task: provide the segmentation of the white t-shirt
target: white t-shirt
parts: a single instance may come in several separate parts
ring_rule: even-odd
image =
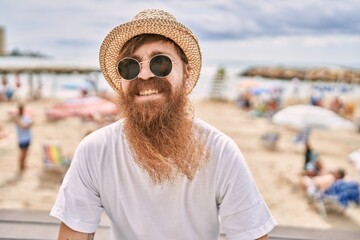
[[[79,145],[63,182],[52,210],[51,215],[59,219],[72,229],[82,232],[91,233],[96,232],[103,210],[107,214],[111,222],[112,239],[141,240],[147,239],[154,240],[181,239],[186,240],[214,240],[219,238],[219,216],[223,231],[229,240],[255,239],[264,235],[273,229],[276,223],[258,190],[244,159],[242,154],[235,143],[227,136],[200,119],[196,119],[195,123],[209,132],[207,143],[210,149],[211,159],[201,171],[200,170],[191,182],[184,176],[179,176],[174,184],[156,185],[150,182],[149,177],[146,172],[135,163],[132,157],[129,146],[122,132],[123,124],[122,120],[98,130],[87,136]]]

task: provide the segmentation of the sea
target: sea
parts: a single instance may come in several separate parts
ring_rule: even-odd
[[[306,97],[310,94],[315,94],[325,96],[360,96],[360,86],[341,83],[316,82],[316,84],[302,81],[297,81],[274,79],[269,79],[258,77],[245,77],[241,74],[250,67],[263,66],[271,67],[274,66],[304,68],[315,67],[348,67],[360,71],[360,63],[338,63],[300,62],[288,62],[236,60],[208,60],[204,59],[199,81],[191,93],[191,99],[201,99],[211,97],[214,80],[218,70],[221,68],[225,70],[224,81],[221,91],[224,98],[235,101],[243,89],[241,89],[241,82],[248,81],[256,82],[263,89],[258,89],[257,94],[276,87],[281,89],[282,97],[290,97],[296,92],[301,97]],[[87,89],[89,93],[96,91],[113,93],[113,91],[104,78],[101,73],[94,73],[86,75],[78,74],[54,74],[43,73],[33,75],[32,80],[33,84],[32,88],[40,94],[38,95],[44,98],[55,98],[64,99],[78,97],[82,89]],[[13,67],[50,66],[68,66],[93,67],[98,68],[98,63],[88,61],[84,59],[44,58],[16,57],[0,57],[0,68]],[[7,74],[8,86],[14,89],[14,97],[21,100],[27,98],[29,91],[29,74]],[[6,76],[0,74],[0,80]],[[16,87],[17,83],[20,83],[20,87]]]

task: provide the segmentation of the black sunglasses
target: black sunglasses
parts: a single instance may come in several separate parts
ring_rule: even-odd
[[[155,76],[160,77],[165,77],[170,74],[170,73],[172,69],[172,64],[177,62],[180,60],[173,60],[168,56],[161,54],[153,56],[150,60],[140,62],[134,58],[126,57],[120,60],[118,64],[118,72],[121,77],[126,80],[133,80],[137,78],[139,74],[141,69],[141,65],[145,62],[149,62],[149,66],[151,71]]]

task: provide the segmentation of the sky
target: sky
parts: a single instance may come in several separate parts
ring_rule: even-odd
[[[118,25],[130,20],[140,11],[147,8],[159,8],[170,12],[182,23],[191,29],[199,40],[203,55],[204,61],[257,61],[280,62],[305,62],[334,63],[342,65],[356,65],[360,69],[360,0],[216,0],[199,0],[195,1],[185,0],[63,0],[56,1],[39,0],[0,0],[0,26],[5,28],[6,51],[16,50],[38,52],[59,58],[85,58],[90,61],[97,62],[99,48],[104,38],[111,29]]]

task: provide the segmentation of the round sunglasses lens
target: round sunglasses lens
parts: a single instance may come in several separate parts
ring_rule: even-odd
[[[164,77],[171,73],[172,67],[172,62],[170,58],[164,55],[159,55],[154,57],[153,57],[150,62],[150,68],[153,73],[157,76],[160,77]]]
[[[134,59],[124,59],[120,61],[118,65],[118,70],[121,77],[126,80],[131,80],[135,79],[138,75],[140,71],[140,66],[138,62]]]

